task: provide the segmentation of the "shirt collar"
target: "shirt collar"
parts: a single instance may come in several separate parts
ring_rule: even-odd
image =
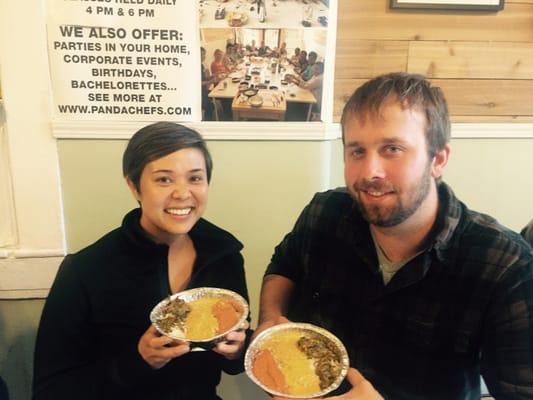
[[[207,264],[228,254],[240,251],[244,247],[233,235],[200,217],[189,233],[197,252],[197,265]],[[134,252],[137,259],[142,260],[153,260],[154,257],[166,257],[168,253],[168,245],[154,242],[153,240],[140,225],[141,209],[137,208],[126,214],[122,223],[122,232],[129,252]],[[152,263],[143,262],[139,264],[149,268]]]
[[[435,223],[430,235],[429,245],[433,247],[437,252],[437,254],[441,259],[445,250],[453,246],[453,238],[456,231],[463,212],[464,205],[459,201],[449,186],[443,182],[439,182],[437,187],[439,199],[439,209]]]
[[[428,250],[435,249],[438,258],[442,260],[446,258],[445,251],[453,246],[453,238],[456,231],[463,212],[464,205],[459,201],[450,187],[445,182],[438,182],[437,187],[439,202],[439,207],[436,220],[434,225],[430,232],[427,247]],[[349,237],[354,243],[365,247],[372,242],[368,223],[364,220],[354,200],[349,214],[343,224],[344,228],[342,231],[343,234],[349,233]],[[366,227],[365,232],[353,232],[353,226]],[[346,227],[352,227],[351,229]]]

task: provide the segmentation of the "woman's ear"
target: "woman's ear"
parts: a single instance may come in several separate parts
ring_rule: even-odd
[[[137,202],[140,202],[140,194],[136,187],[136,186],[133,181],[129,178],[127,176],[126,181],[127,183],[129,188]]]
[[[450,152],[450,147],[447,143],[441,150],[437,151],[433,159],[432,164],[432,174],[433,178],[437,179],[441,177],[446,166],[449,158]]]

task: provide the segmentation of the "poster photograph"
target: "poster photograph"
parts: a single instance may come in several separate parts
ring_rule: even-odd
[[[202,52],[202,120],[207,121],[235,121],[248,120],[267,121],[321,121],[322,90],[326,49],[329,6],[329,0],[199,0],[200,39]]]
[[[47,0],[47,37],[54,117],[58,121],[156,121],[165,120],[181,122],[220,121],[320,121],[329,8],[329,0],[193,0],[79,1]]]
[[[277,121],[316,121],[320,120],[326,41],[326,29],[287,29],[267,28],[263,29],[223,28],[223,29],[201,29],[202,59],[202,98],[203,120],[208,121],[272,120]]]

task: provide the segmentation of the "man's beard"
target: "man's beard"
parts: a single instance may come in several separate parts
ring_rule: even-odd
[[[371,181],[365,180],[360,183],[355,185],[352,189],[355,193],[354,200],[364,219],[371,224],[380,227],[391,227],[399,224],[406,220],[417,211],[429,194],[431,181],[431,166],[427,165],[423,175],[415,185],[411,185],[406,193],[408,199],[402,199],[402,193],[395,188],[381,181]],[[396,202],[393,206],[389,207],[378,205],[373,205],[367,206],[360,201],[357,195],[361,190],[371,190],[383,192],[389,192],[392,190],[397,198]]]

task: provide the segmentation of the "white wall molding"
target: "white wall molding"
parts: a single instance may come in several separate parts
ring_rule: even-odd
[[[183,123],[183,124],[200,132],[206,140],[328,140],[337,139],[340,135],[338,124],[318,122],[202,122],[198,123]],[[149,123],[145,121],[140,122],[98,121],[53,121],[52,128],[54,137],[62,139],[128,139],[138,130]]]
[[[183,123],[187,126],[197,130],[208,140],[262,140],[307,141],[334,140],[341,137],[340,123],[305,122],[201,122],[199,123]],[[120,122],[98,121],[54,121],[52,127],[54,137],[62,139],[128,139],[138,130],[147,124],[147,122]],[[533,123],[453,123],[452,128],[452,138],[533,138]]]
[[[504,139],[523,138],[533,138],[533,124],[529,123],[454,123],[452,126],[452,138],[500,138]]]
[[[58,257],[62,257],[65,255],[65,251],[62,249],[11,249],[13,250],[8,249],[4,249],[7,253],[7,258],[15,258],[19,259],[24,258],[41,258]]]
[[[0,299],[42,298],[46,297],[52,284],[63,257],[38,257],[34,258],[10,258],[0,259]],[[50,250],[51,255],[56,250]]]

